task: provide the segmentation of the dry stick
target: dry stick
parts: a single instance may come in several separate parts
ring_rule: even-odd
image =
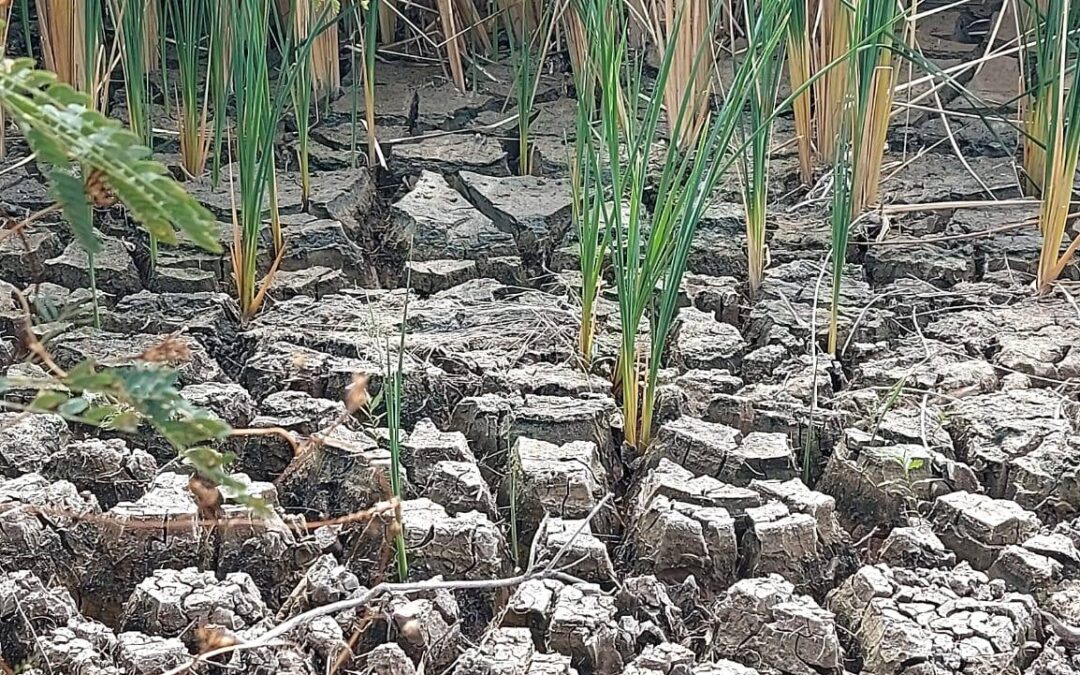
[[[397,583],[384,582],[377,585],[361,596],[324,605],[302,613],[282,623],[250,641],[213,650],[194,657],[188,662],[161,674],[166,675],[180,675],[210,659],[242,649],[253,649],[266,646],[272,641],[285,635],[292,630],[317,618],[363,606],[386,594],[417,592],[437,590],[490,590],[515,586],[535,579],[552,578],[574,582],[578,581],[566,574],[553,570],[556,564],[583,529],[610,500],[611,493],[602,498],[583,521],[573,535],[560,549],[554,558],[541,570],[531,569],[518,576],[492,580],[428,581]]]
[[[292,450],[294,456],[299,455],[301,451],[300,447],[290,432],[280,427],[269,427],[265,428],[256,428],[230,429],[229,436],[251,436],[272,435],[277,436],[286,441]]]
[[[59,204],[54,204],[29,215],[24,218],[12,227],[4,229],[0,235],[0,244],[9,237],[15,234],[23,231],[25,227],[48,214],[59,211],[61,207]]]
[[[23,319],[25,338],[28,348],[53,372],[62,379],[67,377],[67,373],[56,364],[49,353],[33,333],[32,315],[29,304],[25,296],[19,289],[12,287],[11,291],[15,294],[21,305],[23,312]]]

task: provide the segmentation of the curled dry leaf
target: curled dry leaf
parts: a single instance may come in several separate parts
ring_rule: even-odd
[[[191,351],[190,346],[176,335],[170,335],[161,342],[146,349],[139,357],[141,361],[158,364],[173,364],[187,362],[191,357]]]
[[[223,502],[223,497],[217,485],[201,475],[195,474],[189,479],[188,486],[198,505],[200,517],[207,519],[218,519]]]
[[[195,632],[196,640],[199,654],[203,654],[214,650],[238,645],[241,641],[233,632],[223,626],[212,624],[207,624],[197,628]]]
[[[371,399],[367,389],[369,378],[367,374],[361,373],[355,373],[351,383],[346,389],[345,396],[346,409],[351,413],[353,413],[367,405]]]

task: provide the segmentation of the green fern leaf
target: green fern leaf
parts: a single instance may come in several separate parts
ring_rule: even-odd
[[[60,205],[63,213],[81,247],[89,254],[99,253],[102,249],[102,243],[94,228],[92,210],[86,196],[83,181],[62,168],[58,167],[49,172],[49,181],[52,195]]]
[[[21,126],[29,139],[46,151],[38,157],[45,163],[58,167],[61,153],[67,161],[79,163],[85,170],[96,169],[104,174],[110,187],[127,207],[132,217],[162,242],[174,244],[178,242],[176,230],[183,231],[191,242],[207,250],[220,253],[221,246],[216,237],[216,222],[214,216],[186,192],[168,173],[163,165],[151,159],[149,150],[141,144],[138,138],[119,123],[91,109],[85,95],[58,81],[53,73],[37,70],[32,59],[0,59],[0,103]]]

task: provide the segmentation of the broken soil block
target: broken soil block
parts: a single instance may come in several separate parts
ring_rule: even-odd
[[[141,363],[140,358],[146,351],[161,344],[167,336],[144,334],[130,335],[97,330],[90,328],[79,328],[59,335],[50,341],[50,350],[58,365],[67,370],[88,359],[113,366],[129,366]],[[170,338],[182,343],[190,353],[181,362],[162,364],[174,368],[181,386],[210,382],[226,382],[227,377],[219,365],[209,354],[203,345],[191,335],[180,335]]]
[[[927,523],[921,522],[915,526],[893,528],[886,537],[878,553],[878,561],[891,566],[910,569],[927,568],[935,568],[950,569],[956,565],[956,555],[948,549]]]
[[[334,425],[343,425],[346,431],[354,425],[342,401],[315,398],[301,391],[283,391],[268,395],[258,406],[256,412],[247,426],[253,429],[282,429],[298,443]],[[235,470],[248,473],[258,480],[276,480],[294,458],[294,448],[276,432],[248,436],[237,454]]]
[[[920,279],[940,288],[950,288],[963,281],[974,281],[976,277],[976,263],[974,252],[969,248],[948,248],[930,245],[904,246],[868,246],[864,265],[868,280],[877,287],[902,279],[911,278]]]
[[[235,631],[255,625],[268,615],[268,610],[250,576],[242,572],[226,574],[220,581],[213,572],[202,572],[193,566],[181,570],[159,569],[138,584],[125,604],[121,624],[123,630],[136,630],[152,635],[166,637],[192,637],[191,626],[213,624]]]
[[[1075,439],[1080,426],[1080,408],[1053,392],[1043,389],[1020,389],[962,398],[949,409],[948,429],[956,441],[958,458],[970,464],[991,497],[1013,499],[1023,507],[1033,510],[1038,509],[1039,515],[1053,522],[1069,518],[1077,513],[1077,497],[1080,493],[1075,466],[1080,449]]]
[[[513,403],[499,394],[485,394],[478,396],[471,396],[461,399],[455,407],[452,416],[450,426],[453,430],[463,433],[468,441],[486,467],[498,470],[506,466],[510,447],[509,443],[510,427],[513,415]]]
[[[391,458],[390,452],[379,447],[377,441],[366,434],[339,427],[316,441],[304,446],[301,454],[277,480],[282,504],[291,509],[303,509],[305,513],[334,517],[359,512],[389,498]],[[405,491],[409,492],[409,476],[404,470]]]
[[[796,583],[803,589],[812,586],[818,589],[830,587],[822,577],[826,571],[822,563],[828,559],[819,542],[816,519],[806,513],[791,513],[787,506],[780,502],[772,501],[762,506],[746,509],[749,525],[740,542],[741,569],[753,577],[776,573]]]
[[[541,565],[550,563],[562,552],[557,567],[566,569],[567,573],[588,582],[601,583],[610,582],[616,579],[615,572],[604,542],[593,534],[589,521],[557,518],[545,518],[536,534],[536,540],[533,545],[536,552],[536,564]]]
[[[258,343],[240,375],[240,381],[253,397],[260,399],[283,389],[302,391],[317,399],[337,400],[341,398],[352,383],[355,374],[382,370],[381,364],[359,359],[336,356],[320,351],[299,346],[287,340],[265,340]]]
[[[870,527],[882,524],[905,525],[910,514],[917,513],[920,505],[929,503],[939,496],[958,490],[980,490],[975,476],[967,465],[952,460],[920,443],[891,443],[860,430],[850,428],[845,430],[843,442],[836,446],[817,485],[819,490],[836,498],[842,520],[846,525],[859,524]]]
[[[126,244],[121,240],[110,237],[101,237],[102,250],[95,255],[94,263],[98,291],[119,297],[138,292],[142,287],[139,275]],[[91,288],[88,257],[82,246],[76,241],[72,241],[60,256],[44,261],[47,279],[67,288]]]
[[[413,481],[419,485],[424,485],[430,480],[437,464],[443,461],[470,463],[476,462],[465,435],[458,431],[443,432],[438,429],[429,418],[419,421],[401,444],[401,460]]]
[[[498,527],[484,515],[475,511],[450,515],[444,507],[426,498],[402,501],[401,508],[401,522],[408,555],[410,579],[419,580],[442,576],[450,580],[471,579],[495,579],[508,570],[510,557],[506,541]],[[356,553],[349,560],[349,567],[365,582],[375,571],[373,562],[380,559],[385,543],[381,528],[367,528],[356,544]]]
[[[611,431],[613,417],[618,413],[614,400],[606,396],[587,394],[576,398],[553,396],[525,396],[523,402],[514,406],[509,441],[513,444],[520,436],[560,445],[577,441],[593,441],[598,448],[602,458],[606,458],[613,446]],[[612,466],[610,462],[605,462],[610,472]]]
[[[52,456],[61,450],[68,442],[70,435],[67,424],[62,416],[51,414],[27,414],[20,412],[2,412],[0,416],[0,476],[17,477],[27,473],[41,470]]]
[[[706,313],[692,307],[685,307],[678,314],[680,322],[674,340],[672,359],[685,369],[722,369],[730,371],[737,371],[747,346],[738,328],[730,324],[717,321],[712,314]]]
[[[427,484],[422,491],[427,497],[444,506],[450,514],[478,511],[493,520],[497,520],[497,507],[487,482],[485,481],[477,464],[473,462],[440,461],[436,464]]]
[[[709,476],[698,476],[666,459],[661,459],[656,468],[648,472],[631,492],[629,522],[633,523],[623,555],[636,572],[653,574],[668,583],[681,582],[692,574],[705,588],[716,591],[727,587],[737,576],[782,573],[801,591],[820,596],[853,568],[854,559],[847,536],[837,522],[834,502],[827,496],[810,490],[797,479],[786,481],[753,481],[748,489],[723,483]]]
[[[1025,547],[1014,545],[1006,545],[986,572],[990,578],[1004,580],[1009,590],[1031,594],[1037,597],[1045,597],[1064,576],[1064,568],[1061,563],[1048,556],[1032,551]]]
[[[88,439],[80,441],[71,441],[61,450],[53,454],[42,469],[40,473],[55,480],[68,480],[80,490],[87,490],[96,497],[103,508],[107,509],[122,501],[131,501],[142,495],[150,484],[158,470],[157,462],[150,454],[143,450],[132,448],[122,439]]]
[[[695,477],[692,473],[666,459],[661,459],[658,465],[643,478],[631,502],[630,530],[628,534],[627,560],[635,571],[656,576],[667,583],[679,583],[692,574],[707,588],[722,589],[734,581],[738,557],[738,549],[734,514],[744,515],[747,508],[760,505],[762,500],[759,494],[747,489],[723,484],[708,476]]]
[[[453,259],[458,260],[472,260],[503,256],[518,255],[517,245],[511,233],[504,231],[471,204],[439,174],[423,171],[410,192],[395,202],[391,208],[391,221],[394,239],[403,246],[409,245],[411,260],[421,261]]]
[[[711,609],[714,617],[714,638],[709,650],[709,656],[729,659],[751,665],[765,672],[811,675],[822,672],[838,672],[844,666],[844,651],[841,646],[833,614],[817,605],[810,597],[796,594],[794,586],[779,575],[772,574],[761,578],[741,580],[729,588]]]
[[[570,656],[572,665],[578,669],[602,675],[615,675],[622,672],[633,651],[627,635],[621,631],[616,621],[616,609],[613,598],[602,593],[597,586],[590,584],[577,584],[560,588],[556,596],[545,641],[551,649],[563,655]]]
[[[163,336],[175,333],[190,334],[214,356],[225,362],[242,357],[244,345],[239,338],[239,308],[234,298],[226,293],[203,292],[157,292],[144,291],[121,298],[113,308],[103,312],[102,323],[104,329],[121,333],[155,333]]]
[[[571,189],[569,181],[531,176],[492,177],[466,171],[458,175],[462,191],[500,230],[511,233],[524,260],[536,271],[544,270],[555,249],[563,240],[571,225]]]
[[[1005,592],[1002,582],[992,582],[983,574],[962,564],[953,570],[918,569],[909,571],[882,565],[862,567],[829,595],[826,606],[835,613],[839,624],[845,629],[849,654],[861,661],[861,672],[871,675],[902,673],[911,663],[925,663],[936,672],[975,674],[998,672],[1015,672],[1027,663],[1028,643],[1038,640],[1040,622],[1034,600],[1029,596]]]
[[[387,643],[379,645],[363,656],[361,662],[367,670],[363,671],[375,675],[416,675],[416,669],[411,660],[397,643]]]
[[[602,393],[611,389],[610,381],[597,375],[588,374],[570,364],[524,364],[505,372],[484,373],[484,390],[494,393],[503,392],[519,392],[523,395],[535,395],[565,397],[574,397],[590,393]]]
[[[567,675],[576,674],[570,663],[570,657],[560,654],[543,654],[538,652],[528,629],[508,627],[494,630],[479,646],[466,650],[459,659],[455,671],[455,675]]]
[[[41,262],[58,256],[64,247],[59,236],[46,226],[30,224],[21,230],[21,236],[9,236],[0,242],[0,278],[10,283],[22,286],[29,284],[34,280],[35,273],[41,270]]]
[[[431,598],[422,597],[413,599],[396,596],[391,601],[391,616],[398,645],[416,662],[422,661],[435,672],[441,672],[453,663],[464,646],[457,603],[449,592],[444,591]]]
[[[37,575],[26,569],[0,573],[0,654],[7,663],[17,664],[23,662],[34,647],[39,637],[58,625],[65,625],[69,620],[80,618],[75,602],[67,590],[59,586],[46,586]]]
[[[785,434],[753,432],[744,437],[737,429],[688,416],[684,416],[662,426],[649,450],[651,461],[663,456],[695,473],[709,475],[731,485],[745,486],[754,480],[789,480],[797,475],[793,447]]]
[[[291,617],[307,610],[349,598],[361,588],[358,578],[343,565],[339,564],[333,555],[325,554],[316,558],[308,565],[300,582],[304,592],[290,595],[289,600],[279,609],[279,616]]]
[[[223,517],[230,520],[230,525],[220,530],[199,525],[199,508],[188,486],[189,476],[167,472],[158,475],[142,497],[133,502],[121,502],[106,513],[107,523],[97,525],[102,534],[94,560],[106,573],[85,576],[84,595],[94,602],[94,616],[109,617],[115,615],[139,582],[163,568],[180,569],[191,567],[225,573],[248,569],[267,598],[272,598],[277,585],[290,578],[295,561],[291,552],[295,542],[292,532],[277,517],[245,524],[251,511],[233,502],[235,495],[222,487]],[[234,478],[246,484],[250,495],[263,498],[272,510],[278,505],[273,485],[251,482],[244,474],[233,474]]]
[[[31,672],[54,673],[88,673],[106,675],[119,675],[112,656],[117,646],[117,638],[111,629],[95,621],[78,617],[68,620],[67,625],[54,627],[51,631],[37,637],[32,655],[24,664]]]
[[[623,580],[622,587],[616,595],[616,601],[620,615],[632,617],[642,625],[650,624],[659,630],[664,639],[678,642],[683,640],[687,633],[682,611],[672,600],[665,585],[653,575],[628,577]]]
[[[516,501],[516,512],[526,538],[532,535],[546,515],[568,519],[586,518],[610,489],[610,480],[602,462],[597,445],[589,441],[574,441],[560,445],[519,436],[512,449],[512,475],[510,480],[503,481],[502,499]],[[599,534],[614,534],[617,526],[616,516],[612,508],[594,518],[590,526]]]
[[[308,287],[313,290],[319,286],[318,276],[320,270],[326,275],[342,277],[339,281],[329,283],[344,286],[346,280],[370,284],[373,280],[370,270],[371,264],[364,252],[350,237],[343,224],[337,220],[323,219],[311,219],[288,224],[282,228],[284,237],[288,244],[279,267],[286,275],[281,281],[287,282],[292,273],[304,272],[309,281]],[[272,243],[268,230],[263,230],[264,257],[268,267],[271,262]],[[317,296],[316,292],[307,295]]]
[[[387,160],[392,171],[399,175],[412,175],[430,172],[445,174],[466,170],[501,176],[509,175],[508,155],[499,140],[484,134],[463,134],[421,137],[417,141],[399,142],[392,146]]]
[[[40,474],[29,473],[16,478],[0,481],[0,560],[7,569],[27,570],[52,583],[59,583],[77,595],[83,582],[97,570],[97,555],[101,533],[99,525],[82,518],[100,516],[100,508],[93,495],[79,493],[74,485],[66,481],[51,481]]]
[[[1034,513],[1025,510],[1014,502],[994,499],[988,496],[963,492],[956,492],[937,498],[929,517],[932,526],[947,548],[955,552],[959,560],[969,562],[974,569],[988,570],[1003,548],[1011,544],[1018,544],[1037,533],[1041,525]]]
[[[118,633],[115,657],[116,664],[125,671],[137,675],[151,675],[172,669],[189,660],[191,656],[183,642],[177,638],[165,638],[158,636],[149,636],[139,632]]]
[[[479,270],[476,262],[468,260],[432,260],[428,261],[410,261],[406,263],[406,270],[411,288],[421,295],[431,295],[448,289],[480,276]]]

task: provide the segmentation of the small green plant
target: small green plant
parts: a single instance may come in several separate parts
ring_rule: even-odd
[[[203,85],[201,78],[208,73],[203,61],[202,39],[206,31],[207,18],[210,13],[207,0],[170,0],[168,7],[168,22],[171,27],[177,54],[180,99],[179,104],[179,123],[181,156],[183,169],[191,178],[203,175],[209,155],[211,138],[209,122],[209,97],[212,87]]]
[[[755,297],[763,280],[767,254],[766,243],[766,227],[770,161],[773,125],[776,117],[778,91],[783,61],[778,53],[776,57],[763,61],[750,87],[748,98],[748,112],[743,118],[742,140],[745,148],[739,155],[747,241],[748,283],[751,298]],[[753,31],[746,27],[751,40],[770,40],[779,28],[769,25],[759,25],[759,30]],[[773,13],[762,13],[760,21],[784,20],[783,16]],[[744,4],[744,14],[748,22],[753,18],[750,8]],[[756,50],[756,45],[750,45],[751,54]],[[794,7],[800,6],[798,2],[793,2]],[[796,108],[801,99],[796,99]],[[789,26],[789,45],[791,27]]]
[[[248,2],[229,3],[231,22],[230,59],[236,110],[236,143],[240,201],[238,213],[234,208],[234,234],[231,258],[239,305],[243,316],[250,319],[260,308],[284,249],[280,232],[271,233],[277,258],[270,272],[260,283],[258,279],[259,244],[263,225],[263,207],[267,199],[274,170],[274,149],[280,112],[272,96],[267,55],[271,5],[269,0],[252,0]],[[270,203],[271,212],[277,205]]]
[[[900,16],[895,0],[867,0],[858,4],[853,12],[845,6],[841,13],[850,14],[850,23],[843,17],[849,40],[844,62],[835,66],[847,77],[841,125],[834,156],[833,191],[831,218],[832,298],[827,352],[835,357],[837,347],[840,291],[851,224],[867,203],[876,200],[892,98],[894,73],[893,56],[893,28]],[[831,78],[835,73],[829,72],[825,78]]]
[[[384,393],[383,400],[385,404],[391,459],[390,479],[393,496],[400,502],[403,496],[402,483],[401,444],[401,413],[404,396],[403,375],[406,331],[407,327],[409,275],[406,274],[406,292],[397,344],[393,349],[388,336],[386,344],[386,367],[384,377]],[[408,567],[407,552],[401,520],[399,508],[396,514],[398,526],[394,544],[396,553],[395,559],[399,581],[406,581],[408,577]]]
[[[310,59],[298,59],[293,55],[296,74],[291,90],[293,110],[298,136],[298,158],[301,186],[301,198],[303,206],[306,210],[311,191],[310,164],[310,147],[311,107],[314,94],[312,75],[312,64]],[[290,43],[294,45],[299,36],[300,27],[294,21]],[[298,8],[304,0],[294,0],[293,16],[299,16]]]
[[[1024,163],[1029,191],[1041,196],[1039,224],[1042,241],[1035,287],[1039,293],[1047,293],[1080,248],[1080,237],[1075,238],[1062,254],[1080,150],[1080,88],[1075,85],[1076,62],[1080,52],[1080,13],[1070,0],[1048,0],[1038,3],[1029,0],[1023,5],[1026,22],[1033,36],[1034,50],[1031,61],[1027,91],[1027,133],[1024,144]]]
[[[208,64],[211,107],[213,112],[213,134],[211,158],[212,167],[211,171],[212,181],[216,187],[219,183],[226,128],[231,76],[231,12],[224,2],[208,1],[206,7],[208,12],[207,23],[209,36],[208,45]]]
[[[376,128],[375,107],[376,103],[375,90],[375,60],[377,44],[377,29],[380,23],[382,5],[379,0],[368,0],[362,23],[363,33],[363,76],[365,121],[368,150],[368,167],[375,167],[379,161],[379,151]]]
[[[591,27],[590,58],[595,65],[599,86],[599,140],[602,168],[585,188],[589,196],[602,204],[604,225],[611,233],[610,248],[620,311],[621,341],[616,379],[621,384],[625,443],[642,451],[650,442],[659,371],[679,302],[681,284],[696,229],[718,181],[733,159],[728,147],[741,118],[750,84],[773,56],[786,31],[787,4],[764,3],[752,25],[752,49],[738,66],[727,96],[688,146],[668,142],[656,178],[655,206],[649,215],[644,201],[652,173],[650,158],[663,141],[658,129],[666,98],[667,122],[673,139],[686,138],[683,125],[698,126],[697,88],[687,87],[678,107],[663,93],[680,41],[668,41],[652,93],[642,91],[642,60],[628,60],[626,10],[599,0],[582,2],[585,25]],[[638,334],[644,318],[649,325],[648,348],[639,350]],[[699,52],[689,63],[695,67],[713,56]],[[680,73],[687,74],[686,54],[679,53]]]
[[[330,0],[292,0],[293,4],[290,14],[290,27],[284,50],[286,60],[290,62],[294,73],[291,95],[298,136],[298,159],[301,183],[301,195],[303,206],[307,207],[311,189],[310,164],[310,149],[311,111],[313,100],[321,92],[336,88],[336,79],[327,74],[329,70],[337,71],[336,52],[332,55],[333,69],[326,67],[327,55],[321,53],[317,59],[311,49],[301,50],[296,46],[301,45],[313,30],[316,34],[309,44],[323,46],[324,38],[333,31],[326,30],[336,16],[337,3]]]
[[[512,25],[513,19],[512,14],[506,14],[508,37],[511,49],[511,56],[514,66],[514,78],[515,100],[517,107],[518,153],[518,175],[531,175],[534,169],[533,162],[533,149],[530,139],[530,132],[536,93],[539,83],[540,69],[546,54],[548,43],[548,27],[551,21],[550,13],[546,12],[534,31],[528,31],[519,25]]]
[[[120,61],[124,77],[124,86],[129,126],[134,134],[146,145],[150,146],[152,138],[150,119],[147,61],[147,51],[151,46],[147,44],[146,26],[148,0],[110,0],[110,9],[119,46]]]
[[[581,313],[579,336],[579,354],[586,368],[591,365],[595,332],[595,305],[601,281],[611,233],[606,224],[603,205],[604,193],[595,189],[600,185],[602,149],[598,144],[593,127],[596,117],[596,75],[590,55],[586,53],[574,61],[574,77],[577,94],[575,152],[571,167],[571,189],[573,217],[577,230],[579,261],[582,280],[580,289]],[[576,20],[583,34],[588,29],[580,20]],[[594,15],[585,15],[591,20],[598,18]],[[575,11],[575,18],[580,15]]]
[[[271,0],[251,0],[243,3],[229,3],[231,38],[228,57],[231,69],[236,115],[236,149],[240,188],[240,203],[233,213],[234,232],[231,259],[239,304],[244,320],[253,317],[260,309],[285,252],[285,245],[278,209],[276,172],[274,151],[279,125],[287,101],[292,98],[295,82],[299,74],[297,66],[310,59],[312,46],[317,37],[337,20],[328,20],[308,31],[303,40],[294,46],[287,44],[283,52],[292,57],[286,60],[272,90],[267,53],[269,43]],[[264,203],[268,205],[273,258],[268,272],[260,282],[258,265]]]
[[[147,26],[149,0],[110,0],[110,8],[124,79],[124,88],[129,127],[142,143],[152,148],[152,133],[149,102],[148,53],[151,49],[148,39]],[[150,264],[152,269],[156,267],[159,245],[157,238],[152,232],[149,237]]]

